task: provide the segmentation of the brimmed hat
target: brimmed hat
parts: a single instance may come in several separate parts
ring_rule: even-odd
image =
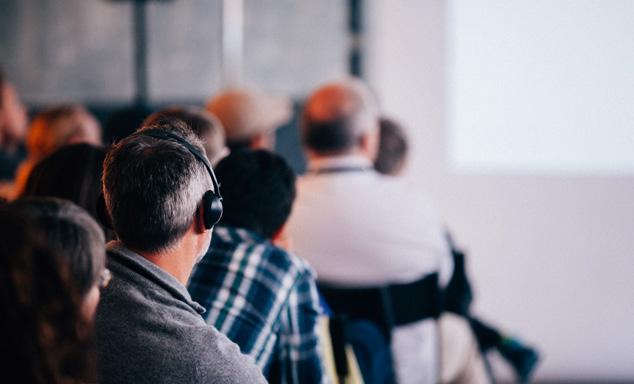
[[[271,132],[290,120],[292,113],[292,104],[290,99],[284,97],[269,95],[254,89],[228,89],[218,94],[208,102],[207,109],[220,119],[225,129],[226,138],[228,142],[248,139],[263,133]]]

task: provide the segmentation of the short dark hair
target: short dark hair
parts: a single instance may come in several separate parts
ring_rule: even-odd
[[[21,382],[37,383],[90,382],[96,379],[91,333],[91,323],[82,315],[81,308],[83,300],[75,285],[67,263],[42,237],[41,231],[36,229],[26,217],[10,206],[2,206],[0,210],[0,304],[3,313],[0,317],[0,337],[4,345],[0,349],[0,366],[4,367],[3,376],[18,377]]]
[[[38,196],[46,196],[55,197],[72,201],[90,213],[94,218],[98,218],[96,207],[97,200],[101,192],[101,179],[103,171],[103,163],[105,156],[105,149],[88,144],[74,144],[65,146],[38,162],[31,171],[22,192],[21,197]]]
[[[101,228],[93,218],[86,211],[69,201],[52,198],[39,198],[20,199],[9,205],[20,212],[31,220],[31,225],[40,232],[48,245],[67,262],[74,282],[82,295],[86,295],[93,287],[97,285],[100,274],[105,267],[105,243],[104,234]]]
[[[408,147],[407,138],[401,126],[396,121],[383,117],[379,121],[380,132],[379,147],[374,166],[377,171],[383,174],[390,175],[395,175],[400,171],[405,162],[408,151]]]
[[[307,147],[319,153],[333,153],[345,151],[354,147],[357,143],[359,138],[353,129],[348,128],[348,124],[352,124],[347,116],[342,116],[334,120],[328,121],[312,121],[304,115],[302,119],[303,131],[303,144]]]
[[[159,139],[138,133],[124,139],[110,148],[104,162],[103,189],[106,208],[115,232],[121,241],[129,247],[139,251],[152,252],[164,250],[180,239],[190,227],[205,192],[213,188],[210,177],[204,165],[183,145],[173,140]],[[147,129],[165,130],[187,141],[199,150],[202,156],[204,152],[200,141],[186,124],[178,119],[164,119],[157,123],[141,127],[140,131]]]
[[[159,122],[164,119],[178,119],[186,123],[196,135],[203,143],[207,157],[211,161],[217,158],[221,152],[225,144],[225,138],[224,131],[219,120],[209,112],[201,108],[189,107],[171,107],[159,111],[151,115],[143,122],[143,126],[148,126]]]
[[[222,186],[224,211],[221,224],[242,228],[252,231],[266,238],[272,238],[287,220],[291,212],[296,193],[295,184],[295,174],[286,161],[280,156],[265,150],[242,150],[231,154],[219,162],[215,171]]]

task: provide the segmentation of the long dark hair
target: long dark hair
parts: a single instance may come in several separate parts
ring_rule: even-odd
[[[90,325],[81,314],[82,296],[74,285],[67,264],[52,250],[45,243],[39,233],[34,232],[30,222],[16,210],[6,206],[0,208],[0,312],[0,328],[2,344],[0,348],[0,365],[3,377],[14,377],[18,382],[33,383],[76,383],[94,380],[94,357],[91,346]]]
[[[105,155],[105,149],[88,144],[75,144],[63,147],[37,163],[30,173],[20,197],[44,196],[55,197],[68,200],[83,208],[90,213],[93,218],[97,218],[96,203],[101,191],[101,180]]]

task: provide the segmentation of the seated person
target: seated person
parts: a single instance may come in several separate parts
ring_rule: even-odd
[[[54,199],[23,200],[0,208],[0,306],[3,312],[0,318],[3,346],[0,350],[0,364],[3,368],[3,375],[19,382],[40,383],[69,383],[92,382],[96,381],[95,360],[92,339],[93,316],[99,297],[99,287],[103,288],[108,282],[108,273],[104,268],[105,256],[103,235],[99,227],[87,213],[72,203]]]
[[[398,383],[438,382],[438,366],[437,300],[439,286],[446,284],[451,274],[451,257],[444,236],[441,222],[435,210],[422,196],[398,180],[381,176],[372,167],[378,144],[379,115],[375,99],[366,86],[358,80],[350,79],[323,85],[310,95],[303,109],[301,137],[308,160],[308,172],[298,181],[298,198],[289,222],[289,229],[296,251],[315,268],[321,285],[320,290],[335,313],[341,313],[372,321],[380,325],[390,343]],[[335,299],[343,289],[353,296],[358,289],[363,291],[363,305],[359,300]],[[417,300],[409,300],[417,295]]]
[[[166,119],[151,125],[141,127],[140,131],[118,142],[108,151],[104,164],[103,185],[105,222],[110,222],[119,241],[108,243],[108,267],[112,272],[113,278],[97,309],[96,330],[100,361],[100,383],[263,383],[264,379],[251,358],[241,354],[238,347],[213,327],[206,324],[201,316],[205,309],[192,300],[185,287],[195,263],[204,255],[209,247],[213,227],[222,213],[221,199],[217,182],[199,141],[188,126],[178,119]]]
[[[207,104],[207,110],[220,120],[225,131],[227,147],[232,151],[243,149],[262,149],[273,150],[275,146],[275,131],[283,125],[289,122],[293,113],[291,100],[286,98],[265,93],[255,89],[236,88],[224,90],[213,97]]]
[[[466,274],[464,255],[449,238],[449,243],[454,261],[454,269],[453,274],[445,291],[445,311],[457,314],[467,319],[476,338],[480,350],[485,353],[494,348],[513,366],[518,378],[522,382],[528,381],[538,363],[538,353],[533,349],[525,345],[515,338],[505,335],[500,331],[484,322],[470,313],[470,307],[472,296],[469,280]],[[399,176],[407,160],[408,151],[407,138],[401,126],[394,120],[383,117],[380,120],[380,132],[379,149],[374,165],[375,169],[380,173],[391,176]],[[453,331],[459,328],[458,321],[454,319],[441,325],[441,330],[447,328]],[[451,351],[443,351],[443,355],[447,354],[448,359],[454,359],[456,354]],[[447,342],[451,336],[443,338]],[[454,351],[458,348],[448,348]]]
[[[28,155],[26,159],[19,167],[13,192],[14,197],[21,193],[31,170],[36,163],[48,155],[67,144],[80,143],[87,143],[95,145],[101,145],[101,128],[95,117],[84,108],[76,105],[63,105],[42,111],[34,119],[27,133],[26,143]]]
[[[396,121],[382,116],[379,120],[379,142],[378,151],[374,163],[375,170],[381,174],[395,176],[401,174],[404,168],[408,151],[407,137],[401,127]]]
[[[69,201],[53,198],[45,198],[40,197],[20,199],[8,205],[20,211],[30,219],[33,227],[38,229],[48,245],[68,263],[73,283],[79,288],[83,302],[83,311],[88,319],[92,322],[100,295],[99,287],[106,285],[109,280],[110,273],[105,267],[105,245],[104,234],[98,223],[83,209]]]
[[[213,166],[223,157],[229,152],[225,145],[225,138],[224,129],[219,119],[204,109],[192,107],[170,107],[157,112],[151,115],[144,121],[144,125],[150,125],[164,118],[174,118],[179,119],[189,125],[198,138],[202,141],[206,155]]]
[[[295,174],[280,156],[263,150],[240,150],[221,160],[216,169],[223,188],[224,202],[224,213],[220,224],[216,227],[209,251],[197,266],[189,283],[189,290],[193,299],[204,306],[206,321],[216,327],[240,346],[242,352],[252,356],[270,383],[322,383],[323,370],[317,331],[317,321],[320,310],[313,272],[305,261],[276,245],[286,241],[285,225],[295,199]]]

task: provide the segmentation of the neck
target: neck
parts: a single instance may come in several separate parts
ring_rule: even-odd
[[[168,248],[157,252],[136,252],[168,273],[173,276],[184,285],[187,284],[197,258],[200,248],[197,243],[191,237],[187,235],[176,243]]]

